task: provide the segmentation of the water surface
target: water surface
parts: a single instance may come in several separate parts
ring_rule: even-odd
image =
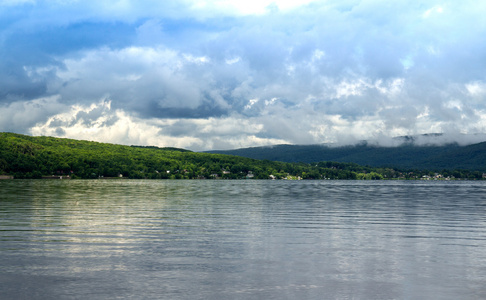
[[[333,299],[486,299],[486,182],[357,181],[205,181],[92,180],[0,180],[0,299]]]

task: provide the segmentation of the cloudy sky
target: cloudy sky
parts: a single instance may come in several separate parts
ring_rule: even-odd
[[[114,143],[179,147],[194,150],[226,149],[286,143],[295,144],[335,143],[347,144],[366,139],[386,144],[392,137],[429,133],[443,133],[448,140],[463,139],[465,134],[483,139],[486,128],[486,1],[332,0],[275,0],[166,0],[95,0],[0,0],[0,131],[73,138]]]

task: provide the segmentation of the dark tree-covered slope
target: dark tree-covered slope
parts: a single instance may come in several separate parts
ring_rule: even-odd
[[[441,146],[418,146],[411,144],[406,144],[396,147],[381,147],[364,144],[354,145],[356,146],[333,147],[318,145],[280,145],[268,147],[259,147],[222,151],[210,151],[210,153],[228,154],[257,159],[266,159],[274,161],[291,162],[306,162],[308,163],[322,161],[350,162],[362,165],[366,165],[374,167],[389,167],[411,169],[429,169],[433,170],[452,169],[460,169],[486,171],[486,142],[477,144],[462,146],[452,144]]]

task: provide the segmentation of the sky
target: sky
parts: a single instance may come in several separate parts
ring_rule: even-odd
[[[442,133],[434,142],[457,142],[463,144],[486,141],[486,1],[332,0],[273,1],[269,0],[165,0],[95,0],[0,0],[0,131],[71,138],[128,145],[147,145],[184,148],[197,151],[285,144],[351,144],[364,140],[383,145],[393,145],[397,136]]]

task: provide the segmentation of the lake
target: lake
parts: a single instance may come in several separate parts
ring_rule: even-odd
[[[112,180],[0,180],[0,299],[486,299],[486,181],[256,181],[196,180],[188,181]]]

